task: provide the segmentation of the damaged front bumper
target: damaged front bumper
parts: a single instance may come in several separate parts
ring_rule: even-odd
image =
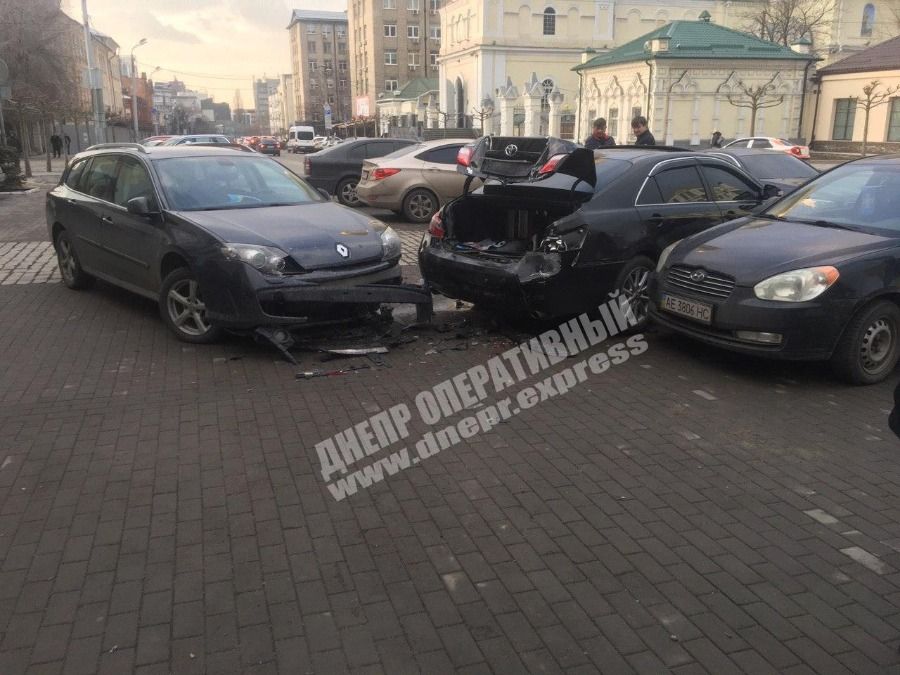
[[[418,252],[421,274],[431,288],[445,296],[507,311],[529,314],[538,318],[549,318],[577,314],[589,308],[613,287],[618,265],[602,265],[583,268],[573,264],[576,259],[575,252],[530,252],[522,256],[505,256],[455,251],[442,241],[434,240],[426,234]]]
[[[320,270],[300,275],[268,276],[239,261],[209,261],[198,269],[198,279],[203,295],[207,316],[213,324],[232,330],[249,330],[262,326],[278,326],[287,327],[325,323],[351,318],[382,304],[416,304],[418,321],[429,321],[432,310],[431,292],[423,286],[402,283],[400,268],[396,261],[378,262],[347,269]]]

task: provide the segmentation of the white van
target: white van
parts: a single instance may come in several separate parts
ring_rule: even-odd
[[[291,152],[295,153],[302,152],[313,152],[317,150],[314,142],[315,134],[315,129],[311,126],[290,126],[288,132],[287,149]]]

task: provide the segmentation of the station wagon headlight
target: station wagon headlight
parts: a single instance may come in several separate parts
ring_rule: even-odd
[[[383,259],[391,259],[400,257],[402,251],[401,240],[398,234],[390,226],[385,226],[380,236],[383,249]]]
[[[773,276],[755,285],[754,292],[758,299],[786,302],[802,302],[814,299],[823,293],[836,282],[839,277],[839,271],[831,265],[790,271]]]
[[[232,243],[227,243],[220,249],[227,259],[245,262],[264,274],[275,275],[281,275],[286,265],[287,253],[277,248],[264,246]]]

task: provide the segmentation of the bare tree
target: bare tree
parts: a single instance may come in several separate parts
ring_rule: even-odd
[[[744,15],[745,29],[759,38],[787,46],[791,45],[805,37],[817,45],[833,14],[835,7],[835,0],[764,0],[759,3],[753,3],[753,8]]]
[[[864,96],[856,99],[856,107],[864,112],[864,129],[861,152],[864,157],[867,152],[868,133],[870,116],[872,109],[889,102],[892,98],[900,89],[900,85],[896,85],[888,88],[882,91],[878,91],[882,83],[878,80],[874,80],[862,88]]]
[[[770,80],[761,85],[754,86],[748,85],[741,80],[738,81],[737,86],[740,91],[740,95],[727,94],[727,100],[733,106],[751,110],[750,136],[755,135],[757,115],[759,110],[778,106],[783,102],[784,96],[775,94],[775,80],[778,75],[777,71]]]

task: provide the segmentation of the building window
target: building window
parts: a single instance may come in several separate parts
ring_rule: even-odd
[[[309,63],[309,70],[312,71],[317,71],[318,69],[318,62],[314,60],[310,60]]]
[[[875,18],[875,8],[873,4],[870,3],[865,5],[863,12],[860,36],[868,37],[872,35]]]
[[[407,29],[408,38],[416,40],[420,39],[419,38],[419,26],[415,25],[409,25]]]
[[[330,60],[325,60],[324,63],[324,67],[326,71],[327,72],[332,70],[333,66],[333,62]]]
[[[385,82],[385,91],[390,92],[399,90],[399,81],[395,79],[386,79]]]
[[[440,26],[431,25],[430,28],[430,39],[441,41],[441,30]]]
[[[618,135],[619,113],[618,108],[610,108],[608,115],[608,129],[609,135],[614,138]]]
[[[315,24],[307,24],[307,31],[309,34],[313,34],[317,32],[317,25]]]
[[[342,38],[346,37],[346,28],[342,27],[337,27],[335,30],[335,34],[338,38]]]
[[[642,115],[642,108],[639,106],[636,106],[632,107],[631,112],[630,119],[633,119]]]
[[[338,53],[343,54],[347,53],[347,46],[345,42],[339,42],[338,45]]]
[[[890,142],[900,142],[900,98],[893,98],[891,101],[887,139]]]
[[[856,99],[853,98],[835,99],[835,113],[832,140],[852,140],[853,130],[855,120],[856,104]]]
[[[429,60],[431,68],[436,70],[438,67],[437,59],[440,52],[434,51],[430,51],[429,56]]]
[[[331,43],[324,40],[323,45],[323,53],[327,53],[331,51]]]
[[[383,0],[383,9],[396,9],[396,0]]]
[[[549,7],[544,10],[543,21],[543,35],[555,35],[556,23],[556,14],[554,8]]]
[[[347,68],[347,62],[345,61],[339,61],[338,64],[338,68],[340,72],[346,72]]]
[[[436,14],[439,10],[441,6],[441,0],[429,0],[430,6],[430,10],[432,14]]]
[[[397,65],[397,50],[385,50],[385,65]]]
[[[419,0],[407,0],[407,8],[409,11],[418,12],[420,8],[419,4]]]
[[[328,103],[330,104],[334,104],[335,102],[335,98],[333,95],[329,95],[327,98]]]
[[[339,88],[342,89],[346,88],[346,79],[340,79],[338,83]]]
[[[332,30],[331,26],[323,25],[322,30],[323,37],[330,37],[332,32]]]
[[[309,85],[310,85],[310,89],[314,90],[318,89],[318,81],[315,79],[311,79]]]
[[[316,42],[312,41],[308,41],[308,52],[312,53],[316,53],[317,49],[317,45]]]
[[[384,24],[384,37],[388,37],[391,38],[396,37],[397,33],[397,28],[396,24]]]
[[[419,59],[419,54],[416,52],[409,52],[409,68],[413,70],[417,69],[420,64]]]

